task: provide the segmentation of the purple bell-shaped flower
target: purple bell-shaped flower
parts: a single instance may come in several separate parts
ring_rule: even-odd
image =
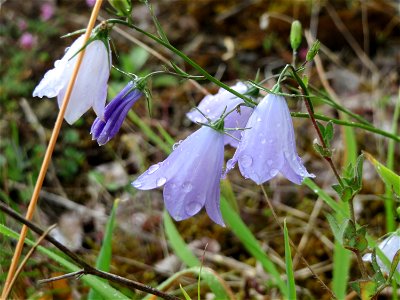
[[[232,159],[227,162],[226,174],[238,163],[241,174],[246,178],[249,178],[258,184],[266,182],[280,173],[294,183],[300,184],[305,177],[316,177],[312,174],[308,173],[296,151],[294,131],[290,113],[284,97],[272,94],[268,94],[257,106],[250,117],[246,126],[247,130],[243,131],[241,140]]]
[[[224,226],[224,224],[220,210],[220,180],[222,172],[224,157],[224,134],[211,128],[203,125],[201,128],[192,134],[179,144],[169,156],[163,162],[153,165],[144,173],[135,180],[132,184],[135,188],[143,190],[150,190],[164,185],[163,195],[165,204],[168,211],[174,219],[178,221],[186,219],[195,215],[204,207],[212,220],[216,223]]]

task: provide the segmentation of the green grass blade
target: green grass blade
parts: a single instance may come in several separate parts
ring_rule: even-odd
[[[110,216],[107,222],[106,227],[105,233],[101,249],[98,258],[96,262],[96,268],[108,272],[110,269],[111,260],[112,254],[112,242],[113,230],[115,226],[115,219],[116,211],[118,206],[119,200],[117,199],[114,203]],[[101,295],[93,289],[89,290],[88,300],[102,299]],[[102,281],[106,282],[105,280]]]
[[[394,196],[390,185],[386,184],[385,191],[385,201],[384,201],[386,221],[386,226],[387,232],[392,232],[396,230],[395,218],[394,209],[395,211]],[[388,148],[387,159],[386,164],[389,169],[394,170],[395,140],[389,140],[388,144]],[[399,90],[399,97],[396,103],[395,109],[392,122],[392,133],[396,135],[397,129],[397,123],[399,118],[400,112],[400,88]],[[397,299],[397,294],[396,297]]]
[[[158,135],[154,133],[151,127],[149,126],[144,122],[142,120],[139,116],[131,110],[128,113],[128,118],[136,125],[140,128],[143,133],[163,151],[168,154],[170,153],[172,149],[171,148],[168,143],[162,140]]]
[[[207,284],[215,296],[215,299],[235,299],[235,298],[232,292],[229,288],[219,276],[211,269],[207,267],[194,267],[187,269],[183,270],[174,274],[158,286],[157,287],[158,290],[163,290],[170,286],[180,278],[180,277],[190,275],[199,276],[200,274],[202,280]],[[148,300],[152,299],[152,295],[148,295],[142,300]]]
[[[112,299],[119,300],[117,299],[125,300],[130,299],[114,288],[109,285],[108,283],[101,280],[97,277],[92,275],[85,275],[81,277],[82,281],[96,291],[100,295],[105,299]],[[57,253],[42,246],[38,246],[37,250],[43,254],[47,256],[64,267],[68,272],[72,272],[79,271],[81,268],[70,262],[63,257],[57,254]],[[2,224],[0,224],[0,233],[10,238],[17,240],[19,236],[19,234],[13,231]],[[32,246],[36,243],[28,239],[25,239],[25,243]]]
[[[398,195],[400,195],[400,176],[398,175],[388,168],[375,159],[372,155],[366,152],[364,152],[365,156],[373,165],[383,181],[387,185]]]
[[[184,263],[190,267],[199,266],[201,264],[199,260],[189,249],[179,233],[171,218],[166,210],[164,210],[163,218],[166,235],[170,245],[174,252]]]
[[[324,201],[334,212],[348,218],[349,216],[349,212],[336,201],[331,197],[310,178],[305,178],[302,183],[308,187]]]
[[[257,240],[239,216],[228,203],[224,197],[221,197],[221,211],[225,222],[231,229],[233,233],[237,236],[244,246],[249,252],[254,257],[261,263],[265,271],[270,274],[273,279],[274,283],[278,286],[282,294],[287,298],[287,290],[285,282],[281,278],[280,274],[274,263],[270,260],[259,244]]]
[[[288,295],[288,299],[295,300],[296,300],[296,291],[292,261],[291,251],[290,247],[288,230],[286,224],[286,219],[284,222],[284,235],[285,253],[285,257],[286,269],[287,279]]]

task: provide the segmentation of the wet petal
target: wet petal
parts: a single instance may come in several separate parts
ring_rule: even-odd
[[[224,150],[223,138],[223,134],[218,132],[211,128],[203,126],[182,142],[170,155],[166,160],[159,164],[151,166],[148,170],[132,183],[134,187],[144,190],[156,188],[165,183],[164,192],[164,199],[166,207],[173,218],[178,221],[186,219],[198,213],[205,204],[207,211],[212,219],[218,221],[218,224],[223,224],[219,209],[219,183],[222,170]]]

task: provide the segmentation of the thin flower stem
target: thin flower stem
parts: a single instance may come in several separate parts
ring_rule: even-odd
[[[26,215],[26,220],[31,220],[37,203],[40,192],[51,158],[63,121],[65,113],[77,76],[80,66],[82,62],[85,50],[82,50],[79,54],[69,83],[53,130],[37,180],[35,186],[28,208]],[[9,287],[11,281],[14,276],[18,263],[23,247],[25,238],[29,227],[23,225],[20,235],[11,263],[0,299],[5,299],[5,294]],[[92,12],[86,31],[83,42],[84,45],[89,39],[94,26],[103,0],[97,0]]]
[[[351,251],[356,255],[356,256],[360,271],[361,271],[362,279],[367,280],[368,278],[368,273],[364,264],[360,251],[356,250]],[[349,203],[350,217],[354,224],[356,224],[356,220],[354,206],[354,197],[352,197],[349,201]]]
[[[177,49],[169,43],[159,38],[152,34],[147,32],[136,26],[126,21],[118,19],[110,19],[105,22],[112,24],[119,24],[124,25],[137,31],[147,36],[171,51],[180,57],[186,62],[197,70],[207,79],[222,88],[228,91],[238,97],[244,100],[245,103],[252,106],[256,106],[257,103],[248,98],[217,79],[211,75],[199,65],[187,56],[184,53]]]
[[[152,287],[143,284],[114,274],[102,271],[93,267],[65,246],[49,235],[45,235],[45,239],[65,254],[70,258],[78,265],[82,268],[77,274],[80,273],[94,275],[107,280],[123,285],[133,290],[138,290],[154,295],[158,296],[164,299],[171,300],[179,300],[180,298],[165,293]],[[26,219],[15,211],[2,201],[0,201],[0,210],[7,214],[9,216],[18,221],[26,226],[34,232],[40,235],[44,234],[43,230],[33,223]]]
[[[321,144],[323,148],[327,148],[327,146],[324,140],[321,132],[316,122],[313,109],[312,108],[310,102],[311,101],[307,98],[309,95],[307,88],[304,84],[304,83],[297,74],[296,70],[293,66],[289,65],[289,67],[292,71],[294,77],[300,86],[300,89],[301,93],[306,95],[307,97],[303,97],[306,108],[308,112],[308,114],[316,131],[319,138]],[[327,161],[331,168],[339,184],[343,187],[344,185],[340,176],[331,158],[331,157],[324,156],[324,159]]]

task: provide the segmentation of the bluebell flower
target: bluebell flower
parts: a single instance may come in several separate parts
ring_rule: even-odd
[[[107,94],[107,82],[109,77],[111,65],[111,51],[109,51],[109,45],[101,40],[95,40],[86,45],[84,57],[76,79],[75,83],[64,117],[67,122],[71,124],[77,120],[92,106],[98,117],[103,118],[104,110]],[[54,68],[48,71],[33,92],[33,96],[42,98],[44,96],[49,98],[56,97],[60,108],[77,59],[77,54],[83,45],[84,37],[82,34],[68,49],[61,60],[57,60],[54,64]]]
[[[286,102],[284,97],[272,94],[268,94],[257,106],[250,117],[246,126],[247,130],[243,131],[241,140],[232,159],[227,162],[227,168],[225,174],[228,172],[238,163],[241,174],[246,178],[249,178],[258,184],[266,182],[280,173],[294,183],[300,184],[305,177],[316,177],[312,174],[308,173],[296,151],[295,138],[291,116]]]
[[[206,211],[211,219],[216,223],[224,226],[224,224],[220,210],[220,180],[222,172],[224,157],[224,134],[211,128],[203,125],[201,128],[192,134],[179,144],[174,150],[163,162],[153,165],[131,184],[136,188],[142,190],[148,190],[164,186],[163,196],[166,207],[171,216],[178,221],[186,219],[195,215],[205,206]]]
[[[397,252],[400,251],[400,234],[397,232],[395,232],[391,234],[379,244],[379,248],[387,258],[390,262],[390,264],[392,263]],[[380,268],[384,273],[389,274],[391,269],[387,267],[379,257],[377,254],[377,262]],[[364,255],[362,259],[366,261],[372,262],[372,255],[369,253]],[[400,272],[400,264],[398,264],[396,268],[397,271]],[[400,282],[397,283],[400,284]]]
[[[92,125],[90,133],[92,134],[92,139],[97,141],[100,146],[105,144],[117,134],[128,112],[135,103],[143,95],[142,91],[137,88],[135,84],[131,81],[125,86],[109,104],[105,107],[104,118],[97,117]]]
[[[198,106],[198,110],[194,109],[187,113],[187,117],[194,122],[206,123],[207,119],[199,112],[199,110],[208,118],[212,121],[219,119],[224,111],[228,112],[232,110],[237,106],[243,102],[243,100],[222,88],[221,87],[216,95],[208,95],[204,97]],[[231,113],[224,119],[225,124],[225,128],[244,128],[253,110],[252,108],[245,106],[241,106],[239,110]],[[237,147],[241,136],[241,130],[232,130],[227,132],[233,136],[225,135],[224,140],[224,144],[229,144],[233,147]],[[230,88],[242,94],[248,91],[248,87],[242,82],[239,82]]]

